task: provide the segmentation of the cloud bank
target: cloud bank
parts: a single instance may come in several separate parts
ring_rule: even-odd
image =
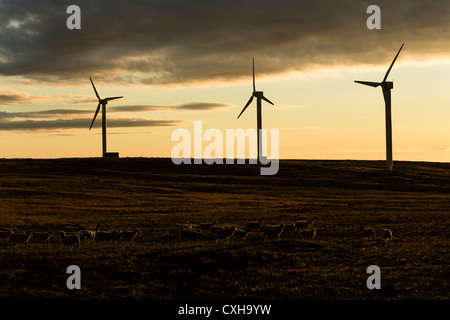
[[[0,131],[41,131],[69,129],[88,129],[91,119],[57,119],[55,120],[33,120],[11,121],[4,121],[0,120]],[[140,119],[108,119],[108,128],[127,128],[150,127],[162,127],[179,125],[183,122],[179,120],[162,120]],[[92,128],[101,127],[101,121],[97,121]]]
[[[81,9],[81,30],[66,29],[67,8],[72,2],[57,0],[16,0],[0,2],[0,75],[19,75],[26,78],[55,83],[84,83],[88,75],[113,82],[157,85],[201,83],[212,80],[229,81],[247,77],[251,68],[251,58],[255,57],[258,74],[270,75],[293,71],[303,72],[324,67],[387,64],[403,42],[406,46],[401,58],[421,61],[437,57],[448,57],[450,50],[450,2],[439,0],[381,0],[376,3],[381,8],[382,30],[366,29],[366,10],[372,1],[340,0],[336,1],[314,0],[226,0],[126,0],[110,0],[106,1],[78,0],[77,4]]]
[[[13,90],[8,90],[10,91],[0,91],[0,105],[5,105],[21,103],[30,103],[37,99],[34,99],[36,98],[32,96],[27,93],[24,93]]]
[[[13,112],[0,111],[0,131],[27,131],[65,129],[88,129],[95,111],[94,109],[50,109],[48,110]],[[156,127],[175,126],[183,125],[184,121],[180,120],[159,120],[143,118],[117,118],[116,113],[129,113],[175,110],[206,111],[230,107],[233,105],[221,103],[197,102],[188,102],[186,103],[171,105],[132,105],[112,106],[108,107],[108,114],[113,117],[108,119],[108,127],[117,128]],[[98,120],[93,127],[99,127],[102,121]],[[78,117],[83,116],[83,118]]]

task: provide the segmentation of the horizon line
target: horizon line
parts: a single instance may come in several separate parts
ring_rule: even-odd
[[[110,158],[106,159],[101,156],[96,157],[58,157],[46,158],[24,157],[9,158],[5,157],[0,157],[0,161],[3,160],[99,160],[116,161],[121,160],[144,159],[166,159],[172,161],[172,157],[157,157],[135,156],[130,156],[114,158]],[[307,158],[283,158],[281,159],[276,159],[279,161],[329,161],[344,162],[348,161],[367,162],[385,162],[384,159],[373,160],[361,159],[329,159]],[[421,160],[394,160],[394,164],[400,162],[430,163],[435,163],[450,164],[450,161],[443,161]],[[231,164],[253,164],[247,161],[257,161],[257,158],[222,158],[222,161],[226,164],[226,160],[231,160],[235,161],[242,160],[246,161],[246,163],[228,163]],[[201,164],[212,165],[204,162],[204,160],[220,160],[221,158],[191,158],[193,157],[187,158],[179,157],[174,159],[189,159],[193,161],[196,160],[203,160],[199,163],[192,162],[191,166],[192,165]],[[271,161],[275,159],[266,158]],[[214,163],[212,163],[218,165],[220,164]],[[256,164],[261,164],[259,163],[253,163]]]

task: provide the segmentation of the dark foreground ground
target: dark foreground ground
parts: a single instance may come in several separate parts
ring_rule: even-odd
[[[21,231],[56,231],[69,224],[93,227],[100,224],[104,230],[140,228],[144,235],[134,243],[121,241],[82,245],[78,251],[66,250],[55,236],[49,243],[10,247],[5,240],[0,240],[0,298],[29,299],[41,298],[100,299],[266,299],[270,300],[323,299],[449,299],[450,263],[449,249],[450,163],[396,162],[396,172],[384,172],[384,162],[370,161],[281,161],[277,176],[259,176],[259,167],[252,165],[173,165],[170,159],[118,159],[0,160],[0,227],[14,227]],[[220,224],[235,224],[242,227],[245,222],[258,219],[276,223],[312,218],[318,235],[312,240],[300,239],[297,233],[282,236],[280,240],[264,241],[258,233],[251,234],[247,240],[239,242],[179,239],[169,231],[175,224],[184,222],[197,223],[216,221]],[[78,265],[81,270],[81,290],[69,290],[66,286],[68,265]],[[381,290],[368,290],[366,268],[375,264],[381,269]],[[359,226],[371,226],[376,230],[377,240],[363,240]],[[381,228],[391,228],[394,239],[386,245],[380,238]]]

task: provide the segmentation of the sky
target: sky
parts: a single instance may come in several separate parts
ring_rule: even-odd
[[[89,130],[98,103],[89,80],[91,76],[101,97],[124,96],[107,104],[108,152],[119,152],[121,157],[170,157],[176,142],[170,140],[174,130],[185,128],[194,134],[193,121],[202,121],[203,129],[214,128],[226,134],[226,129],[256,128],[256,102],[237,118],[252,92],[252,59],[255,59],[256,88],[275,104],[263,103],[263,129],[279,129],[279,158],[284,159],[340,159],[385,160],[385,112],[382,90],[356,84],[354,80],[381,81],[400,47],[405,44],[387,80],[395,83],[392,92],[393,160],[450,162],[450,2],[413,0],[376,1],[381,11],[381,29],[368,29],[366,23],[371,14],[366,12],[372,1],[339,0],[335,1],[315,0],[238,0],[110,0],[106,1],[84,0],[0,0],[0,158],[53,158],[101,156],[101,112],[93,127]],[[74,4],[81,9],[81,29],[68,30],[66,23],[68,18],[67,7]]]

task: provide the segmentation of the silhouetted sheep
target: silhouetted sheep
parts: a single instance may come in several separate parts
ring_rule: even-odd
[[[74,248],[72,249],[79,248],[80,244],[80,238],[78,234],[73,234],[67,235],[64,231],[60,231],[59,234],[61,238],[65,248],[68,246]]]
[[[140,230],[136,229],[133,231],[121,231],[119,235],[120,238],[124,240],[127,240],[132,242],[142,233]]]
[[[53,231],[48,231],[50,232],[33,232],[30,240],[31,240],[38,243],[48,242],[50,238],[54,233]]]
[[[238,229],[237,228],[236,226],[232,226],[230,227],[226,227],[219,230],[216,235],[216,244],[217,244],[219,240],[223,240],[228,239],[233,236],[234,232]]]
[[[300,232],[300,236],[301,238],[310,239],[314,239],[316,235],[316,229],[314,228],[312,229],[303,230]]]
[[[119,239],[120,232],[117,230],[113,230],[111,231],[100,231],[96,233],[94,240],[97,241],[114,241]]]
[[[232,236],[233,240],[246,240],[247,237],[250,231],[248,230],[246,230],[236,229]]]
[[[295,230],[303,229],[307,229],[311,227],[314,221],[312,220],[298,220],[300,221],[295,221]]]
[[[30,231],[26,233],[11,233],[8,238],[9,238],[10,245],[13,244],[17,244],[28,245],[32,234],[32,232]]]
[[[392,231],[388,229],[383,229],[382,233],[381,234],[382,239],[387,243],[388,241],[392,241]]]
[[[210,223],[202,223],[198,224],[198,228],[201,230],[211,230],[209,229],[217,224],[217,222],[212,222]]]
[[[284,223],[279,224],[281,225],[266,225],[261,228],[261,230],[264,234],[265,238],[264,237],[265,240],[270,239],[276,239],[278,240],[284,229]]]
[[[375,232],[375,230],[371,227],[360,227],[360,229],[363,233],[363,239],[371,239],[376,237]]]
[[[256,222],[254,220],[253,222],[249,222],[245,223],[245,229],[251,231],[259,231],[262,225],[263,220],[261,218],[260,220]]]

